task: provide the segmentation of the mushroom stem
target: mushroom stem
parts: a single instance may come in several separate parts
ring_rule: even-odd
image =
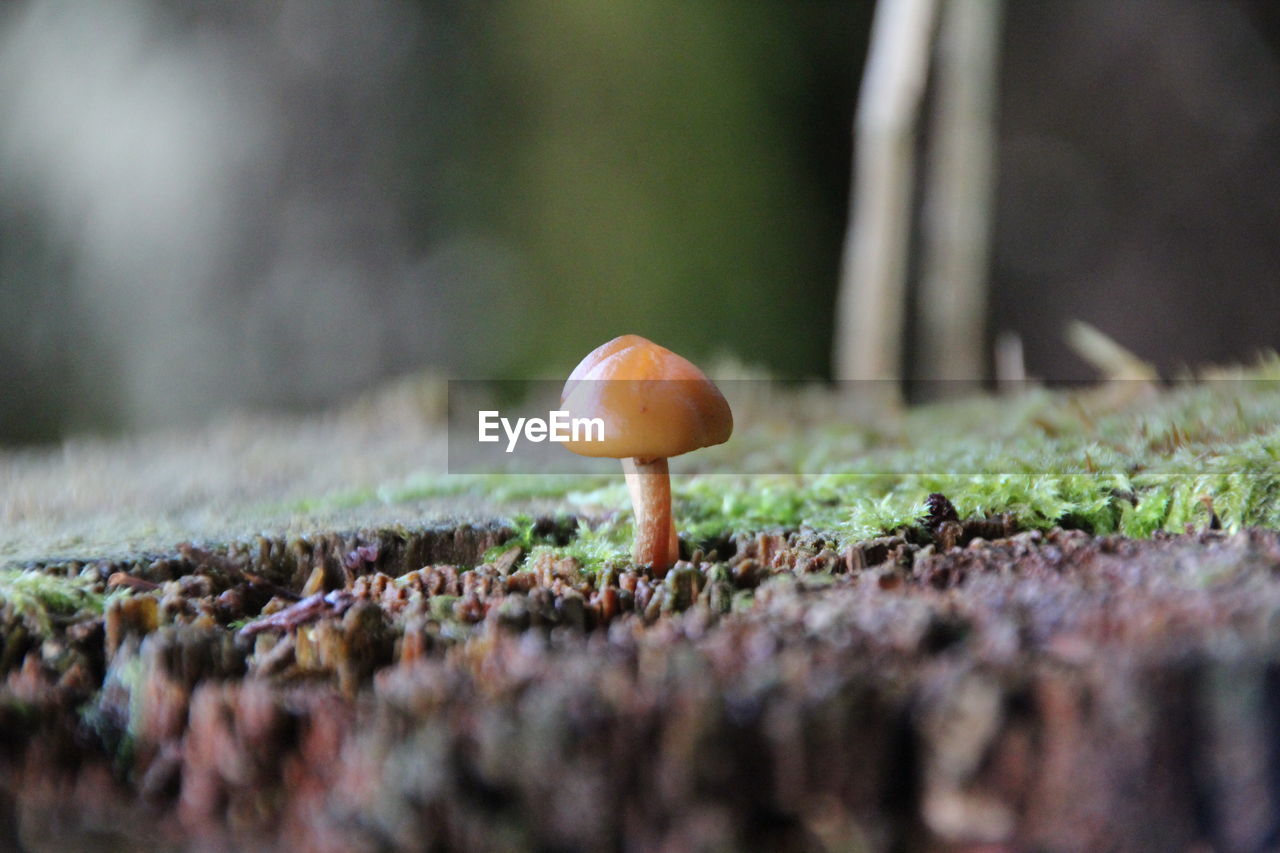
[[[651,566],[661,575],[674,563],[678,553],[678,545],[671,513],[671,497],[668,462],[666,458],[651,459],[623,458],[622,463],[635,514],[635,535],[633,558],[637,564]]]

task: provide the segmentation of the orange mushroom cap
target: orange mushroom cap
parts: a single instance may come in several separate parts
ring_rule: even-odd
[[[563,388],[561,404],[572,418],[600,418],[604,424],[603,441],[566,441],[564,446],[581,456],[650,459],[667,458],[727,441],[733,429],[732,413],[720,390],[690,361],[638,335],[623,335],[598,347],[575,368]]]

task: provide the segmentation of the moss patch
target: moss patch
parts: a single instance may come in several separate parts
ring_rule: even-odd
[[[1041,529],[1062,525],[1098,533],[1145,537],[1159,530],[1180,531],[1187,525],[1280,528],[1280,367],[1270,361],[1239,378],[1203,381],[1162,389],[1147,384],[1122,383],[1070,392],[1031,391],[1012,399],[985,398],[913,409],[895,423],[870,425],[819,419],[820,428],[793,430],[784,441],[767,424],[740,428],[741,438],[711,452],[721,470],[733,470],[735,455],[756,454],[761,435],[772,437],[772,453],[780,470],[823,471],[819,474],[700,474],[673,477],[676,519],[683,539],[694,545],[762,531],[810,530],[840,545],[916,526],[929,493],[946,493],[963,518],[1011,512],[1022,528]],[[601,487],[566,492],[565,506],[594,520],[580,529],[580,539],[561,549],[592,565],[626,550],[631,534],[629,503],[621,477]]]
[[[0,608],[6,624],[22,624],[30,634],[42,637],[51,634],[55,621],[70,622],[87,615],[100,615],[104,608],[104,596],[95,590],[96,579],[88,574],[67,577],[50,574],[35,570],[7,569],[0,571]]]

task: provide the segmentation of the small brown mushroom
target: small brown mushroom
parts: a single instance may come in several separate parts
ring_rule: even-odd
[[[721,392],[696,366],[674,353],[638,335],[623,335],[598,347],[573,370],[562,391],[562,405],[571,418],[599,418],[603,423],[603,436],[576,435],[564,446],[583,456],[621,458],[636,518],[633,559],[663,574],[678,558],[678,542],[672,518],[668,458],[729,440],[733,426],[731,410]]]

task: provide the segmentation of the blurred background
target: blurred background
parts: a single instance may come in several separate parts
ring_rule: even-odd
[[[228,410],[306,410],[332,405],[394,375],[425,369],[460,378],[562,377],[590,348],[619,333],[639,332],[698,360],[728,356],[786,377],[829,377],[835,300],[850,189],[851,125],[874,7],[872,2],[746,2],[739,0],[416,2],[405,0],[146,0],[10,2],[0,5],[0,445],[36,444],[72,435],[201,422]],[[1030,373],[1056,379],[1090,375],[1062,340],[1067,321],[1084,319],[1159,367],[1242,360],[1280,342],[1280,7],[1272,0],[1012,0],[1005,8],[999,65],[997,180],[986,339],[1011,331],[1021,336]]]

